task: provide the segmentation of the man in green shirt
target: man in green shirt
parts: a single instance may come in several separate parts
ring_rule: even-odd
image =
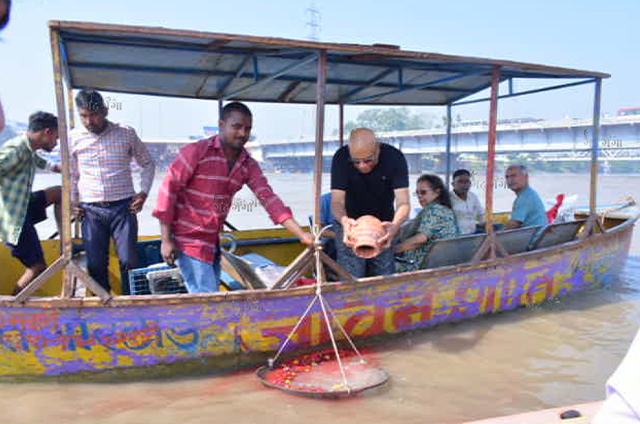
[[[36,167],[54,172],[60,172],[59,166],[46,161],[34,152],[40,149],[50,152],[56,147],[58,136],[58,124],[56,116],[45,112],[36,112],[29,117],[29,124],[27,133],[6,142],[0,149],[0,238],[11,250],[12,255],[22,262],[26,269],[17,283],[14,295],[46,269],[43,251],[34,225],[46,219],[46,208],[55,203],[55,214],[59,227],[61,190],[59,185],[31,193]]]

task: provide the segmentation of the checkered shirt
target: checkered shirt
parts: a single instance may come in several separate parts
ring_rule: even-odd
[[[36,168],[51,170],[53,165],[33,152],[28,139],[26,135],[22,135],[6,142],[0,149],[0,239],[11,244],[17,244],[26,216]]]
[[[132,170],[132,158],[141,168],[141,191],[148,194],[151,188],[155,172],[155,164],[147,148],[137,135],[133,128],[115,123],[108,122],[107,128],[100,135],[93,134],[83,128],[78,128],[71,133],[70,169],[71,173],[71,200],[85,202],[105,202],[121,200],[131,197],[136,194],[133,183]]]

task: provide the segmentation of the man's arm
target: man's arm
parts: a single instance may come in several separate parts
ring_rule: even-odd
[[[399,232],[403,223],[405,222],[409,215],[410,211],[410,196],[408,187],[394,190],[394,194],[396,199],[396,209],[392,223],[383,223],[387,232],[387,234],[380,239],[380,243],[384,246],[382,247],[386,249],[390,247],[393,240]]]
[[[348,237],[350,227],[355,225],[355,219],[348,217],[346,210],[346,193],[344,190],[332,189],[331,209],[336,221],[340,223],[343,228],[343,243],[347,246],[352,247]]]
[[[394,217],[391,223],[383,223],[387,232],[388,233],[379,240],[385,249],[389,248],[395,237],[399,232],[402,225],[406,220],[410,213],[410,203],[409,184],[408,167],[405,156],[399,150],[392,150],[394,152],[394,158],[395,168],[390,180],[394,192],[395,200],[395,212]]]
[[[192,176],[198,160],[198,156],[197,145],[188,145],[180,150],[167,172],[166,176],[163,180],[158,193],[158,197],[156,206],[152,213],[153,216],[160,220],[160,222],[171,226],[174,221],[176,205],[178,193],[182,191]]]
[[[485,209],[481,203],[478,197],[474,194],[474,200],[476,211],[476,219],[478,223],[484,223],[486,219],[485,218]]]
[[[523,197],[518,196],[514,204],[510,219],[505,226],[505,230],[520,228],[525,221],[527,216],[529,212],[527,208],[526,201],[525,203]]]
[[[79,174],[79,167],[77,157],[73,149],[73,140],[71,137],[71,146],[69,156],[69,162],[70,188],[70,192],[71,212],[78,218],[82,217],[84,212],[82,208],[79,205],[79,192],[78,188]]]
[[[314,246],[314,238],[311,234],[304,231],[297,222],[294,218],[289,218],[284,221],[280,224],[283,226],[297,237],[299,238],[302,243],[308,246]]]
[[[34,158],[35,165],[39,168],[50,172],[58,173],[62,172],[60,166],[52,161],[47,160],[43,158],[37,154],[36,155],[35,153]]]
[[[198,158],[197,146],[190,145],[180,150],[174,161],[169,168],[159,190],[157,204],[151,215],[159,219],[161,232],[161,254],[164,261],[171,266],[173,266],[178,255],[178,250],[173,237],[172,228],[175,216],[175,212],[177,197],[178,193],[182,190],[193,175]]]
[[[171,225],[160,221],[161,235],[161,255],[163,259],[168,265],[173,266],[175,265],[175,260],[177,259],[178,253],[173,237],[171,229]]]
[[[0,176],[4,176],[10,172],[21,163],[22,159],[19,149],[13,146],[0,149]]]
[[[333,215],[337,222],[341,223],[341,225],[345,226],[345,219],[350,219],[351,222],[355,220],[348,218],[346,210],[346,192],[343,190],[332,189],[331,194],[331,210]]]
[[[394,190],[396,209],[392,223],[395,227],[399,229],[409,216],[410,212],[410,194],[408,188],[402,188]]]
[[[147,148],[137,135],[133,129],[133,135],[131,143],[132,149],[132,154],[137,164],[142,167],[141,174],[141,189],[140,193],[136,194],[133,199],[131,204],[130,209],[136,213],[140,212],[147,198],[151,188],[155,174],[155,163]]]
[[[310,246],[314,245],[314,239],[312,235],[304,231],[295,220],[291,211],[273,191],[257,162],[250,158],[251,161],[248,166],[249,175],[247,184],[271,218],[274,223],[282,225],[298,237],[303,244]]]
[[[418,233],[401,243],[396,246],[395,251],[397,253],[402,253],[408,251],[413,250],[424,244],[428,242],[428,236],[423,233]]]

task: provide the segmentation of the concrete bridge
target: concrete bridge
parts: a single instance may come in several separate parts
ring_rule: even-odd
[[[497,152],[497,161],[511,160],[518,155],[548,162],[589,162],[592,139],[591,119],[566,119],[568,120],[498,125]],[[425,130],[379,133],[379,139],[401,149],[405,155],[412,173],[418,173],[425,169],[442,171],[444,167],[446,147],[446,134],[444,128]],[[600,160],[605,162],[605,167],[616,161],[637,161],[640,166],[640,115],[624,117],[607,118],[601,119],[601,134],[599,145],[602,150]],[[256,159],[265,163],[267,167],[284,171],[309,172],[314,168],[314,139],[262,141],[248,143],[247,148]],[[476,125],[457,126],[452,129],[452,164],[485,160],[488,135],[487,125],[481,123]],[[154,157],[159,161],[161,166],[167,166],[173,159],[179,148],[193,140],[144,139]],[[329,171],[332,156],[339,147],[339,142],[336,138],[325,139],[324,150],[324,171]]]
[[[526,154],[530,157],[546,161],[589,161],[592,138],[591,119],[568,119],[561,121],[546,121],[531,123],[498,125],[497,150],[497,160],[510,160],[509,156]],[[379,133],[378,139],[399,148],[404,152],[412,173],[420,172],[424,169],[444,169],[446,150],[446,133],[444,128],[426,130]],[[599,145],[602,150],[599,160],[606,161],[637,161],[640,165],[640,116],[608,118],[601,119],[601,134]],[[283,140],[268,142],[261,141],[262,159],[278,169],[296,171],[313,169],[314,141],[310,139],[301,140]],[[452,162],[481,160],[486,157],[488,134],[488,126],[480,124],[471,126],[460,126],[452,128]],[[325,171],[329,170],[331,158],[339,146],[339,140],[327,139],[324,146]]]

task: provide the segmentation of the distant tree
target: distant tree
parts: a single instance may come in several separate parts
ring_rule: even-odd
[[[12,138],[17,137],[18,133],[12,126],[8,125],[7,125],[4,130],[0,132],[0,145],[4,144],[4,142]]]
[[[345,133],[347,134],[355,128],[362,127],[369,128],[377,132],[396,131],[425,129],[433,127],[437,118],[431,115],[412,113],[406,106],[399,108],[373,109],[367,109],[360,113],[355,121],[348,121],[345,126]]]

